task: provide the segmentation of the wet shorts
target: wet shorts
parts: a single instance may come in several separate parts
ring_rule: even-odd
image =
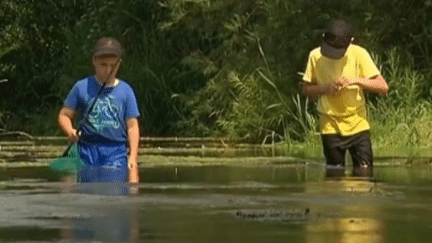
[[[82,170],[78,171],[77,177],[77,181],[85,184],[80,184],[80,187],[83,192],[95,194],[114,195],[126,195],[128,191],[127,183],[128,181],[127,153],[127,148],[126,144],[115,145],[109,144],[93,144],[91,145],[80,143],[78,147],[81,159],[85,162],[86,166]]]
[[[95,166],[88,166],[78,172],[78,177],[77,182],[103,183],[124,183],[128,182],[128,167],[115,167]]]
[[[81,159],[87,164],[85,165],[95,166],[118,167],[127,167],[127,147],[126,143],[116,144],[93,144],[79,143],[78,147]]]
[[[75,192],[90,194],[107,195],[129,195],[128,178],[128,167],[115,167],[93,166],[87,166],[87,167],[77,172],[77,182],[79,182]]]
[[[349,150],[352,160],[354,167],[365,166],[369,167],[373,165],[373,157],[371,145],[370,135],[370,131],[365,131],[349,136],[344,136],[337,134],[322,134],[322,139],[324,154],[326,158],[326,162],[328,165],[341,166],[345,166],[345,158],[346,150]]]

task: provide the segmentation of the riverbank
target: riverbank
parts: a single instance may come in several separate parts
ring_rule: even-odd
[[[213,166],[217,165],[226,166],[286,166],[305,166],[309,165],[324,166],[324,158],[317,153],[308,152],[307,144],[296,144],[296,148],[287,149],[287,144],[267,145],[243,144],[222,139],[214,138],[183,138],[175,137],[153,138],[148,137],[140,139],[139,158],[139,167],[167,166]],[[31,140],[26,140],[0,141],[0,167],[19,167],[46,166],[55,159],[61,156],[64,151],[67,147],[67,141],[62,137],[36,137]],[[432,157],[424,156],[416,156],[416,157],[400,155],[390,156],[387,155],[383,156],[375,156],[375,166],[398,166],[431,165]],[[315,146],[316,151],[320,149],[319,146]]]

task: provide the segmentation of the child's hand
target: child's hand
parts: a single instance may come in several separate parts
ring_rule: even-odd
[[[128,172],[129,192],[130,196],[134,196],[138,195],[139,189],[139,169],[136,158],[128,161]]]
[[[336,83],[341,87],[339,88],[342,89],[350,85],[352,85],[356,83],[356,80],[354,79],[344,77],[340,78]]]
[[[326,83],[324,87],[325,89],[325,93],[328,94],[332,95],[334,94],[341,89],[340,85],[337,83],[327,83],[327,85]]]
[[[67,137],[68,141],[72,143],[77,142],[79,139],[79,135],[77,130],[76,129],[72,129],[68,134]]]
[[[129,183],[139,183],[139,169],[137,161],[137,159],[131,158],[130,157],[128,162],[129,176]]]

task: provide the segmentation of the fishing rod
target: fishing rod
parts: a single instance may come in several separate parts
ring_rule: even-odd
[[[86,120],[93,109],[99,97],[103,91],[109,78],[110,78],[119,63],[120,63],[121,59],[119,58],[116,62],[113,69],[112,69],[100,88],[99,88],[98,92],[95,97],[90,107],[87,111],[82,117],[81,121],[85,121]],[[82,124],[81,124],[78,129],[77,132],[78,132],[81,130],[82,126]]]
[[[81,121],[76,133],[77,133],[78,137],[79,138],[81,134],[81,130],[83,125],[86,121],[89,115],[93,109],[99,97],[102,93],[109,79],[113,73],[117,68],[117,67],[121,61],[121,58],[119,58],[116,62],[113,69],[110,72],[107,77],[102,84],[102,85],[99,89],[90,107],[82,117]],[[72,142],[64,152],[61,157],[65,157],[67,156],[69,151],[73,144]]]

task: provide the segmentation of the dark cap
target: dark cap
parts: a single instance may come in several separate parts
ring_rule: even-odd
[[[321,46],[321,52],[324,56],[335,59],[339,59],[344,55],[354,36],[354,30],[351,24],[343,20],[338,20],[333,22],[323,36],[323,40]]]
[[[93,56],[99,56],[107,54],[111,54],[121,58],[122,53],[122,50],[120,42],[112,38],[106,37],[102,37],[104,38],[99,39],[96,44],[93,50]]]

